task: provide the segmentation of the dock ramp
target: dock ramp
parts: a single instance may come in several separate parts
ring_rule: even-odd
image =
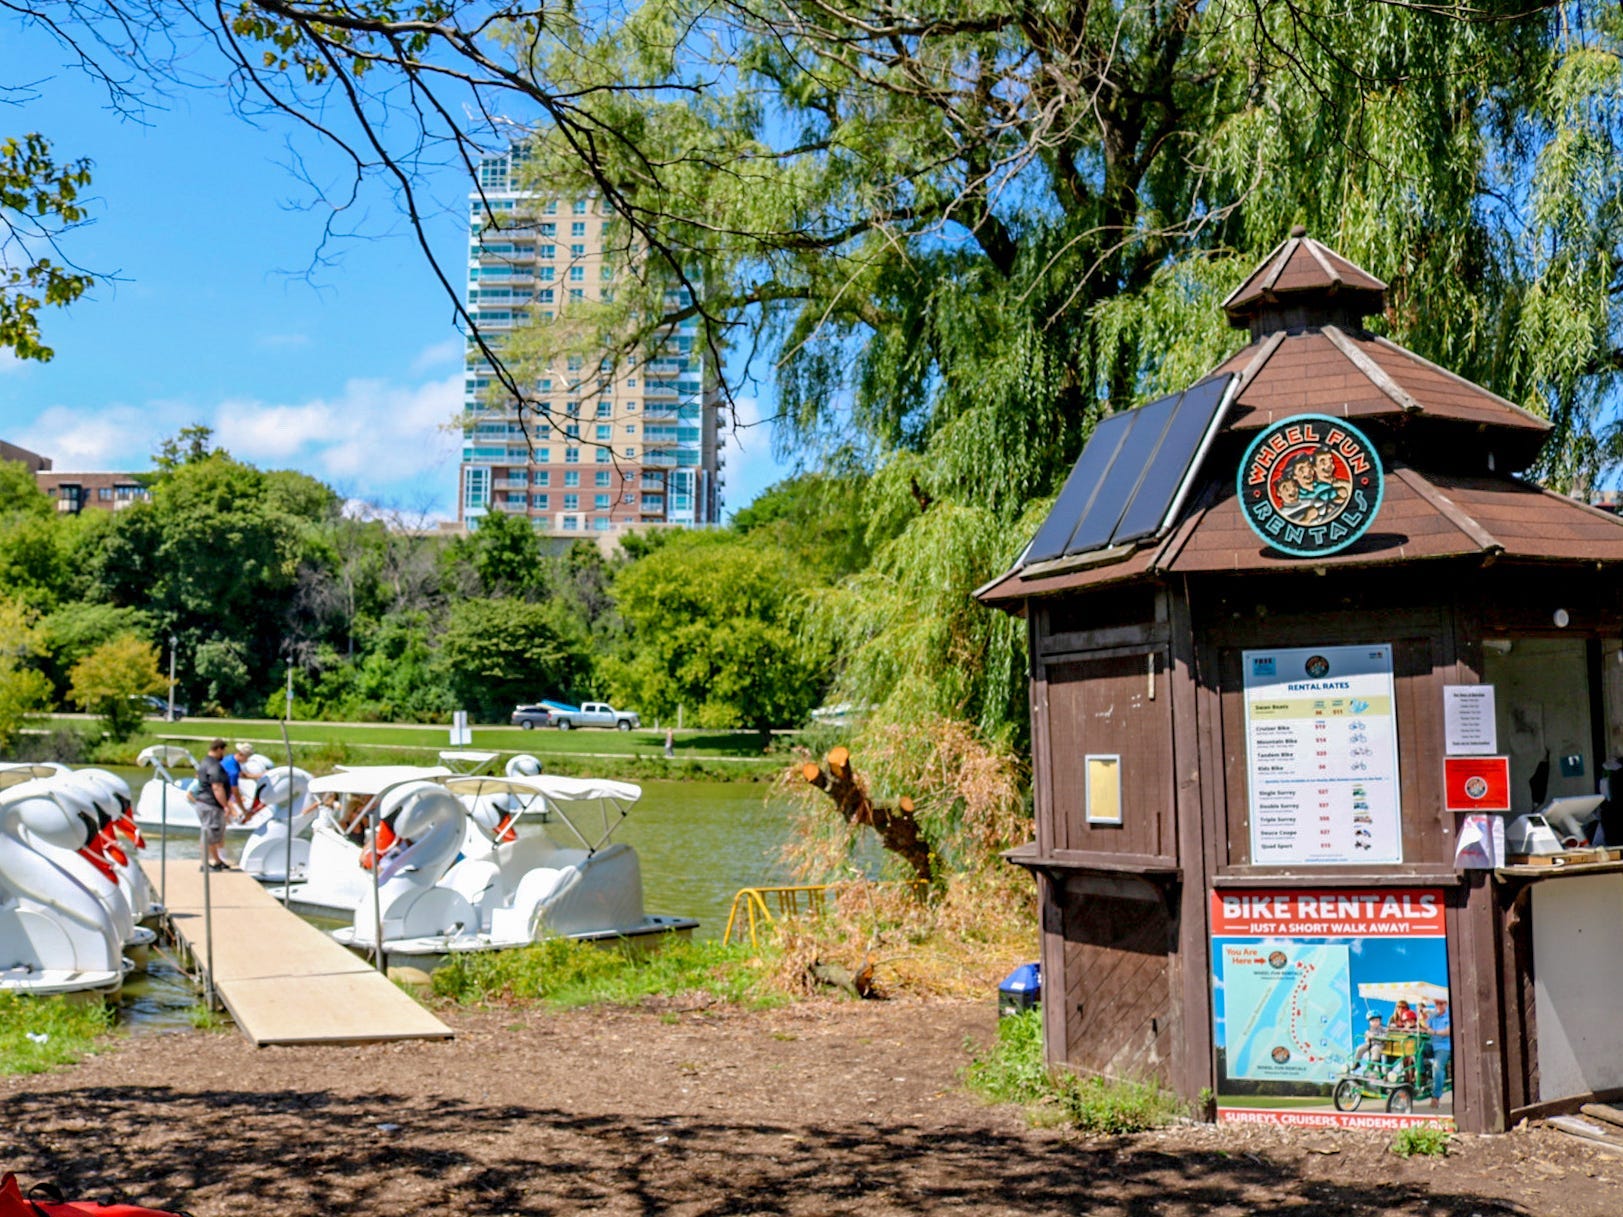
[[[208,874],[213,936],[212,966],[214,990],[244,1035],[256,1046],[359,1043],[411,1039],[451,1039],[454,1032],[378,971],[324,933],[287,910],[253,878],[236,869]],[[167,917],[176,939],[202,973],[210,958],[204,911],[204,875],[195,861],[171,862],[167,869]]]

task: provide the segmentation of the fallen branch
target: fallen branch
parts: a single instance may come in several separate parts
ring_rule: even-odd
[[[881,999],[883,995],[874,984],[874,961],[868,957],[855,973],[841,965],[814,960],[808,967],[809,974],[820,983],[839,988],[855,997],[866,999]]]

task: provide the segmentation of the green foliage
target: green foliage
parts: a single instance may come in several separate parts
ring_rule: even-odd
[[[231,1024],[229,1018],[221,1012],[199,1002],[187,1008],[187,1020],[194,1029],[206,1032],[228,1030]]]
[[[154,467],[162,474],[173,473],[185,465],[201,463],[209,458],[216,450],[213,444],[213,428],[203,424],[192,424],[181,429],[176,435],[163,438],[152,458]]]
[[[941,501],[922,514],[894,500],[909,491],[897,482],[912,477],[892,466],[875,483],[873,527],[877,532],[899,519],[896,534],[877,547],[872,564],[860,574],[811,597],[810,626],[814,636],[843,661],[835,699],[870,706],[870,724],[906,723],[941,717],[969,719],[989,739],[1019,743],[1026,724],[1026,665],[1023,621],[979,608],[969,594],[1007,559],[1008,527],[986,508]],[[1046,504],[1039,504],[1019,524],[1034,526]]]
[[[964,1075],[967,1087],[991,1101],[1016,1103],[1028,1108],[1033,1119],[1041,1122],[1057,1111],[1066,1124],[1088,1133],[1114,1135],[1142,1131],[1162,1125],[1184,1114],[1184,1107],[1175,1096],[1155,1082],[1078,1075],[1066,1069],[1052,1069],[1045,1064],[1041,1009],[1033,1009],[999,1019],[996,1043],[973,1058]]]
[[[152,636],[150,616],[140,609],[119,607],[103,603],[78,601],[65,604],[40,620],[41,637],[49,658],[48,673],[58,694],[66,695],[71,668],[99,646],[121,635]]]
[[[989,1048],[974,1054],[963,1078],[970,1090],[993,1102],[1035,1105],[1053,1096],[1054,1086],[1051,1072],[1045,1061],[1041,1009],[1033,1008],[998,1019],[996,1040]]]
[[[155,647],[133,634],[121,634],[97,646],[70,668],[70,697],[84,709],[99,716],[108,735],[115,741],[127,740],[139,729],[145,715],[145,707],[139,697],[165,692],[168,686],[158,667],[158,655]]]
[[[1085,1132],[1106,1135],[1116,1135],[1143,1131],[1164,1125],[1186,1114],[1185,1106],[1175,1095],[1153,1080],[1108,1079],[1100,1076],[1081,1076],[1064,1071],[1058,1078],[1058,1101],[1069,1125]]]
[[[471,562],[487,595],[518,594],[535,587],[541,571],[540,545],[527,519],[503,512],[491,512],[481,520],[478,528],[467,540]]]
[[[95,281],[92,276],[59,265],[37,250],[54,246],[60,233],[87,219],[79,194],[91,181],[89,159],[59,163],[52,154],[49,140],[36,132],[21,137],[0,139],[0,350],[10,350],[19,358],[48,362],[55,352],[40,342],[38,311],[42,306],[62,307],[78,299]]]
[[[636,1004],[655,997],[703,997],[715,1001],[761,1005],[771,1001],[764,991],[765,966],[752,949],[722,946],[712,941],[661,941],[650,950],[645,942],[603,946],[565,939],[549,939],[519,950],[458,954],[431,975],[433,993],[463,1003],[544,1001],[553,1005]]]
[[[868,562],[870,554],[866,497],[867,477],[860,475],[801,474],[772,485],[732,516],[732,528],[758,546],[769,546],[793,555],[796,561],[822,581],[835,582],[861,570]]]
[[[440,640],[440,655],[453,697],[479,721],[505,720],[513,705],[582,688],[590,667],[589,643],[581,623],[555,603],[539,604],[503,599],[465,601],[452,608]]]
[[[44,997],[0,992],[0,1074],[32,1074],[75,1063],[96,1049],[100,1040],[112,1031],[114,1019],[112,1007],[104,1003],[57,996]]]
[[[0,460],[0,520],[11,526],[24,518],[46,519],[53,514],[53,506],[50,497],[39,487],[36,477],[25,463],[18,461]]]
[[[181,639],[179,683],[185,689],[199,676],[208,686],[207,697],[228,709],[258,705],[258,673],[280,653],[296,601],[301,567],[321,526],[330,523],[334,497],[302,475],[269,475],[208,447],[207,428],[192,428],[197,434],[158,461],[165,469],[153,478],[151,502],[138,502],[115,515],[90,562],[100,598],[120,606],[149,610],[161,633],[174,632]]]
[[[57,540],[60,530],[52,519],[29,516],[0,525],[0,586],[12,593],[26,597],[33,605],[49,608],[58,602],[58,589],[66,577]]]
[[[239,704],[241,697],[250,690],[254,677],[244,645],[238,640],[219,640],[200,643],[192,654],[192,667],[197,681],[201,683],[205,703],[212,706],[230,706]]]
[[[646,719],[675,720],[679,707],[685,707],[685,720],[707,728],[752,727],[764,735],[775,727],[800,724],[822,697],[822,666],[796,634],[798,599],[807,577],[788,555],[772,547],[720,534],[678,533],[618,574],[612,589],[628,633],[621,653],[601,666],[616,703],[637,709]]]
[[[1425,1124],[1399,1129],[1389,1147],[1391,1152],[1403,1158],[1414,1156],[1442,1157],[1447,1155],[1452,1137],[1451,1129],[1435,1124]]]
[[[10,753],[30,715],[50,707],[51,685],[41,672],[30,666],[30,662],[44,652],[44,644],[35,614],[18,601],[0,597],[0,752]]]

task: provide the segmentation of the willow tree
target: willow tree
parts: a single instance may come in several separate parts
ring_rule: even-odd
[[[527,61],[525,70],[577,95],[618,140],[587,164],[547,125],[533,131],[532,181],[539,187],[609,189],[625,222],[626,255],[642,286],[577,318],[577,340],[630,339],[675,316],[698,316],[717,352],[754,352],[776,380],[781,444],[806,459],[852,450],[875,471],[871,567],[823,598],[821,625],[846,658],[844,695],[876,707],[875,722],[968,719],[990,738],[1017,738],[1023,721],[1023,657],[1017,628],[974,611],[966,593],[1012,557],[1098,417],[1190,382],[1238,344],[1217,302],[1297,222],[1392,283],[1384,333],[1553,419],[1557,430],[1542,474],[1561,486],[1590,482],[1619,456],[1621,432],[1605,415],[1620,367],[1614,298],[1619,289],[1619,16],[1570,7],[1463,7],[1325,2],[904,3],[809,0],[721,6],[655,0],[592,40],[576,25]]]

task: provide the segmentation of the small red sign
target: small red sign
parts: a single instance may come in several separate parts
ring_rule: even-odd
[[[1447,810],[1462,812],[1503,812],[1511,810],[1509,757],[1504,756],[1452,757],[1445,759],[1445,806]]]

